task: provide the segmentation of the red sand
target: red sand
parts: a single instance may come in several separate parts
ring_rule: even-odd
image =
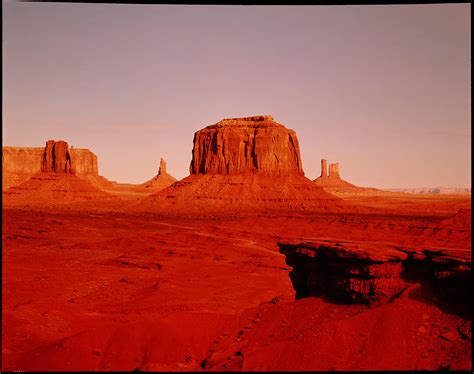
[[[471,369],[470,322],[463,311],[443,304],[425,287],[414,283],[392,302],[373,307],[355,304],[342,304],[315,297],[296,300],[284,256],[278,252],[277,242],[317,237],[321,239],[365,241],[372,244],[387,243],[416,248],[449,248],[471,253],[471,210],[463,211],[453,217],[460,207],[470,208],[470,197],[431,197],[365,198],[357,203],[385,209],[385,213],[340,212],[336,213],[281,213],[277,215],[254,214],[210,216],[119,212],[126,202],[137,201],[132,195],[127,199],[95,202],[83,207],[68,205],[25,209],[22,204],[11,202],[3,207],[2,258],[2,370],[314,370]]]

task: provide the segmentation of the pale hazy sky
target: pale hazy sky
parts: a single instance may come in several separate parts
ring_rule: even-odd
[[[168,171],[179,179],[188,175],[194,132],[223,118],[267,114],[298,133],[305,175],[312,179],[319,175],[321,157],[340,164],[342,178],[358,185],[385,188],[426,187],[471,187],[471,93],[470,4],[345,6],[187,6],[104,4],[19,3],[3,0],[3,144],[15,146],[42,146],[49,139],[64,139],[74,146],[88,148],[98,155],[100,175],[123,182],[143,182],[156,174],[161,156],[168,162]]]

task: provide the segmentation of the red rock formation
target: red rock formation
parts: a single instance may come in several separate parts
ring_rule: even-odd
[[[138,203],[137,210],[156,211],[171,209],[186,212],[200,212],[247,211],[280,209],[325,211],[338,209],[345,205],[340,199],[327,193],[304,176],[299,150],[298,141],[295,132],[277,123],[269,116],[252,117],[222,120],[195,133],[194,140],[193,157],[190,168],[190,176],[151,196]]]
[[[340,178],[339,169],[339,163],[332,163],[334,164],[329,164],[329,178],[338,179],[342,179]]]
[[[76,174],[82,176],[90,175],[93,176],[98,176],[98,162],[97,157],[94,153],[87,149],[76,148],[70,147],[69,152],[71,157],[73,168]]]
[[[469,282],[471,267],[471,256],[469,251],[454,251],[450,248],[444,249],[437,248],[432,250],[412,248],[407,249],[382,243],[333,241],[325,240],[312,240],[305,242],[294,242],[278,243],[281,252],[286,255],[287,264],[293,267],[290,277],[296,292],[296,298],[311,296],[322,296],[340,301],[375,304],[386,302],[395,297],[412,283],[418,282],[430,287],[447,301],[457,303],[463,303],[471,292]]]
[[[98,176],[98,169],[97,156],[87,149],[78,149],[71,147],[69,150],[67,143],[63,141],[56,142],[50,139],[44,148],[38,147],[33,148],[15,147],[2,147],[2,190],[21,184],[36,174],[40,172],[67,174],[75,174],[81,177],[91,177]]]
[[[26,181],[33,175],[41,171],[44,149],[40,147],[35,148],[17,147],[2,147],[2,190],[6,190],[12,186],[18,185]]]
[[[48,140],[44,152],[43,161],[43,165],[41,171],[45,172],[64,173],[69,173],[74,174],[75,172],[71,165],[71,156],[69,152],[69,147],[66,141],[61,141]]]
[[[327,160],[323,159],[321,161],[321,173],[320,177],[323,178],[324,178],[328,177],[327,164]]]
[[[166,161],[162,158],[160,158],[160,164],[158,172],[156,176],[135,188],[138,191],[145,191],[149,193],[158,191],[162,190],[176,182],[176,178],[171,175],[167,173],[166,165]]]
[[[253,117],[226,119],[205,128],[195,133],[193,153],[190,169],[190,174],[213,174],[228,175],[251,174],[284,175],[304,175],[302,167],[298,141],[295,132],[274,121],[271,116],[256,116]]]
[[[167,174],[166,165],[166,163],[164,159],[162,158],[160,158],[160,164],[158,172],[158,175]]]
[[[340,193],[344,194],[348,192],[353,193],[357,190],[358,191],[364,190],[364,188],[360,188],[340,178],[339,169],[339,163],[335,163],[329,164],[329,175],[327,175],[327,161],[323,159],[321,162],[321,176],[314,180],[314,183],[320,186],[327,191],[335,194]]]

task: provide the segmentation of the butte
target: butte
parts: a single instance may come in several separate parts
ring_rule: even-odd
[[[341,199],[328,193],[304,176],[298,140],[295,132],[278,123],[270,116],[254,116],[252,117],[225,119],[198,131],[194,135],[194,143],[189,176],[165,189],[149,196],[136,205],[134,209],[145,211],[166,211],[210,213],[227,212],[283,210],[326,211],[339,209],[348,206]]]
[[[113,200],[113,197],[93,184],[90,180],[98,177],[97,158],[90,150],[69,148],[68,142],[49,140],[44,148],[26,148],[4,147],[2,151],[2,161],[4,172],[2,181],[4,205],[47,206],[66,204],[95,200]]]

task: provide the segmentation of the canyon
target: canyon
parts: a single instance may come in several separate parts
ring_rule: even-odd
[[[471,291],[471,195],[441,194],[434,195],[391,192],[354,185],[342,179],[339,164],[321,160],[321,176],[313,182],[304,175],[297,134],[267,115],[222,120],[195,132],[188,176],[178,181],[168,173],[165,160],[161,157],[157,175],[138,185],[119,183],[99,175],[97,155],[86,149],[69,147],[67,141],[48,141],[44,148],[3,147],[2,258],[2,371],[68,371],[181,371],[292,370],[328,371],[379,370],[468,370],[472,369]]]

